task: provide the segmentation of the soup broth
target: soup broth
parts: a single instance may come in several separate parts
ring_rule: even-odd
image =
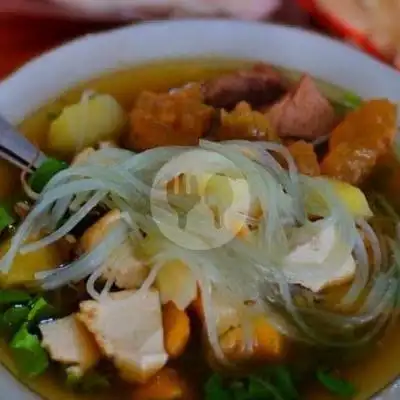
[[[23,133],[46,152],[46,134],[52,121],[65,106],[77,102],[84,91],[88,89],[114,96],[126,110],[130,111],[138,94],[144,90],[163,92],[176,87],[180,87],[189,82],[205,80],[253,64],[249,61],[210,59],[161,61],[132,68],[128,70],[115,72],[78,85],[43,107],[24,121],[19,127]],[[355,400],[366,400],[396,378],[400,371],[398,363],[400,356],[400,342],[397,335],[400,331],[400,323],[396,322],[395,326],[374,346],[361,356],[354,365],[341,367],[340,375],[354,383],[358,390]],[[127,385],[118,382],[109,389],[91,394],[76,393],[60,384],[61,378],[57,372],[48,373],[41,377],[31,380],[19,376],[8,347],[4,341],[0,341],[0,361],[15,375],[41,396],[49,400],[109,400],[117,398],[121,400],[133,400]],[[1,160],[0,165],[0,198],[5,199],[15,192],[16,182],[19,182],[19,172]],[[179,361],[178,367],[196,388],[199,383],[199,376],[203,376],[205,366],[193,356]],[[336,397],[327,393],[324,389],[314,382],[305,387],[301,398],[310,400],[335,399]],[[321,91],[334,101],[346,91],[323,82],[319,82]],[[292,79],[299,77],[298,73],[281,69],[287,78]]]

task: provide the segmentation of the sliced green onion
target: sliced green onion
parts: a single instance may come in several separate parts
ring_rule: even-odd
[[[32,299],[30,295],[27,293],[23,291],[11,289],[2,289],[4,290],[0,290],[0,306],[7,306],[17,304],[22,304],[29,303]]]
[[[333,394],[345,398],[352,398],[356,394],[356,390],[353,384],[343,379],[336,377],[330,373],[322,369],[318,369],[316,373],[317,378],[320,383]]]
[[[29,332],[25,323],[11,341],[10,346],[16,363],[20,372],[24,375],[30,378],[36,377],[45,372],[49,365],[49,359],[46,351],[42,347],[38,337],[29,333]]]
[[[96,371],[92,371],[87,373],[83,376],[77,375],[68,371],[67,372],[67,377],[66,382],[67,386],[77,391],[81,391],[86,393],[90,393],[101,390],[104,390],[110,387],[110,383],[107,377],[103,375]]]
[[[299,395],[294,384],[293,377],[289,369],[283,366],[277,366],[272,368],[270,373],[272,381],[279,391],[283,396],[287,400],[294,400],[299,398]]]
[[[214,373],[208,380],[205,386],[205,400],[233,400],[229,390],[224,387],[222,379],[220,375]]]
[[[46,301],[43,297],[39,297],[33,302],[29,313],[27,317],[27,322],[39,322],[42,320],[48,319],[53,317],[56,316],[56,312],[55,308]]]
[[[47,158],[40,166],[31,176],[29,180],[29,184],[32,190],[36,192],[36,193],[40,193],[53,176],[59,172],[67,168],[68,164],[62,161],[52,158]]]
[[[343,104],[348,108],[352,109],[356,109],[360,107],[362,105],[363,101],[361,97],[354,93],[350,92],[346,92],[343,99]]]
[[[290,400],[282,396],[282,395],[276,387],[267,380],[262,379],[252,375],[249,379],[248,393],[249,395],[248,400],[253,399],[267,399],[271,398],[271,400]]]
[[[3,313],[0,318],[0,325],[2,329],[8,333],[15,333],[23,324],[25,322],[30,310],[28,306],[20,305],[15,305],[10,308]]]
[[[0,232],[7,228],[15,223],[15,219],[6,207],[2,206],[0,206]]]
[[[340,99],[336,99],[331,101],[331,103],[334,108],[336,113],[341,116],[345,116],[348,112],[354,110],[358,108],[362,105],[363,101],[363,99],[359,96],[351,92],[346,92]]]

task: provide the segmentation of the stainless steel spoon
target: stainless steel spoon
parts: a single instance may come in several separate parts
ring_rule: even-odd
[[[47,158],[45,154],[44,154],[7,121],[0,115],[0,157],[20,168],[32,172],[38,168]]]

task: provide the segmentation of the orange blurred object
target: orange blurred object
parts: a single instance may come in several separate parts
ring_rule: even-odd
[[[164,339],[165,348],[168,354],[172,358],[178,358],[184,351],[189,339],[190,333],[190,320],[185,311],[179,310],[173,302],[168,302],[163,308],[163,317]]]
[[[191,400],[195,397],[191,393],[189,386],[181,376],[174,369],[166,367],[162,370],[147,383],[134,389],[132,395],[132,400]]]
[[[334,15],[324,11],[319,7],[316,0],[296,0],[304,10],[308,11],[313,18],[325,29],[331,33],[358,47],[373,56],[385,62],[391,63],[393,60],[390,59],[377,48],[366,35],[353,26]]]
[[[379,157],[383,156],[391,147],[396,131],[397,112],[396,105],[384,99],[378,99],[367,102],[358,109],[349,114],[333,131],[329,141],[329,153],[322,162],[321,169],[323,174],[354,185],[359,185],[372,171]]]

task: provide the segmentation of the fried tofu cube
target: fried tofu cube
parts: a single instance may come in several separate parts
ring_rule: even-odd
[[[119,292],[100,302],[94,301],[86,301],[81,303],[79,317],[93,335],[98,345],[104,354],[113,361],[120,374],[121,378],[129,382],[145,382],[164,367],[168,359],[164,346],[164,339],[160,298],[157,291],[140,292],[132,291]]]
[[[99,349],[92,335],[74,314],[69,316],[55,321],[40,323],[39,328],[43,336],[42,345],[49,353],[52,359],[68,366],[68,371],[77,376],[82,376],[85,372],[91,368],[99,361],[101,354]]]

